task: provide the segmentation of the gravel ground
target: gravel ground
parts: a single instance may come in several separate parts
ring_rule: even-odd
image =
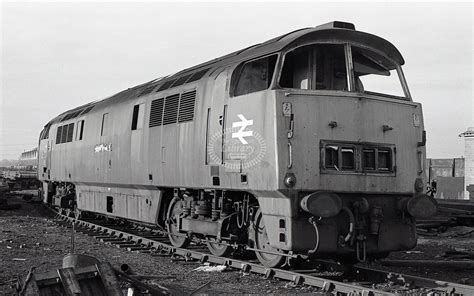
[[[101,243],[93,238],[83,234],[76,234],[75,239],[76,252],[94,256],[101,260],[108,261],[115,267],[119,269],[121,264],[125,263],[129,265],[136,274],[153,275],[159,276],[157,282],[162,285],[188,294],[198,287],[209,282],[202,293],[209,294],[308,294],[316,293],[316,289],[305,286],[293,287],[291,283],[278,280],[266,280],[261,275],[247,274],[234,270],[219,272],[200,272],[192,270],[202,265],[194,262],[173,261],[168,257],[153,256],[149,254],[140,254],[131,252]],[[48,215],[49,211],[39,204],[27,203],[17,198],[10,198],[8,203],[21,203],[21,209],[10,211],[0,211],[0,295],[15,295],[14,287],[4,283],[9,280],[16,279],[18,275],[25,277],[30,267],[35,266],[37,272],[51,271],[61,267],[63,257],[70,252],[70,236],[64,229],[57,226]],[[153,280],[146,282],[153,286]]]
[[[153,256],[149,254],[140,254],[131,252],[101,243],[87,235],[76,234],[76,252],[94,256],[101,260],[110,262],[114,267],[119,268],[121,264],[126,263],[138,274],[158,276],[156,282],[164,286],[187,293],[204,284],[210,283],[202,292],[206,294],[294,294],[301,295],[315,293],[316,289],[304,286],[295,287],[290,283],[278,280],[267,280],[258,275],[248,274],[233,270],[221,272],[203,272],[193,271],[201,264],[193,262],[174,261],[167,257]],[[63,257],[70,252],[70,235],[62,228],[53,223],[47,209],[38,204],[24,202],[21,198],[14,197],[9,199],[9,203],[21,203],[21,209],[9,211],[0,211],[0,295],[11,295],[15,294],[14,284],[10,285],[5,283],[20,276],[25,277],[30,267],[35,266],[36,272],[40,272],[57,269],[61,266]],[[438,259],[445,251],[455,248],[461,250],[474,251],[474,238],[470,237],[460,238],[452,238],[448,236],[441,238],[420,238],[418,246],[413,251],[393,253],[389,259]],[[389,268],[393,271],[449,281],[466,283],[474,285],[472,270],[442,270],[431,268]],[[389,269],[378,264],[374,266],[384,269]],[[146,283],[153,285],[153,280]]]
[[[397,252],[392,253],[387,259],[392,259],[397,260],[401,259],[408,260],[446,260],[444,256],[447,251],[461,251],[474,253],[474,231],[465,237],[457,235],[455,231],[449,231],[437,237],[419,237],[417,246],[413,249],[409,251]],[[449,268],[444,267],[440,268],[430,267],[386,267],[379,264],[373,264],[378,268],[406,274],[452,282],[470,285],[474,285],[474,270]],[[458,261],[463,259],[454,259]]]

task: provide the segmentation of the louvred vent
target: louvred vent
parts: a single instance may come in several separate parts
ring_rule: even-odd
[[[188,92],[182,94],[181,96],[179,108],[179,115],[178,122],[181,122],[192,121],[194,116],[194,110],[196,95],[196,90]]]
[[[177,122],[178,109],[179,101],[179,94],[174,94],[176,95],[172,95],[165,98],[165,104],[163,120],[163,125],[171,124]]]
[[[66,142],[72,142],[73,138],[74,124],[75,123],[70,123],[72,124],[67,125],[67,129],[68,129],[67,133]]]
[[[62,128],[64,127],[60,126],[58,127],[57,128],[56,143],[56,144],[60,144],[61,142]]]
[[[149,127],[161,126],[162,124],[163,112],[164,102],[164,98],[158,98],[160,99],[153,100],[151,104]]]

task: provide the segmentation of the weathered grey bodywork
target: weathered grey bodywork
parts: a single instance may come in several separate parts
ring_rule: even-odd
[[[314,244],[313,230],[298,206],[302,194],[322,190],[338,192],[345,201],[355,196],[367,196],[376,203],[377,198],[387,205],[395,207],[397,198],[414,194],[413,186],[416,178],[423,178],[425,148],[420,144],[424,130],[421,105],[408,98],[404,100],[351,91],[297,90],[280,88],[277,83],[285,52],[303,44],[335,42],[339,44],[355,44],[378,52],[398,65],[402,65],[404,61],[397,49],[385,39],[351,29],[322,27],[299,30],[180,72],[176,74],[129,89],[101,101],[90,103],[93,109],[86,114],[61,122],[62,117],[89,105],[82,106],[59,115],[49,123],[49,136],[39,142],[39,178],[44,182],[68,182],[76,185],[79,209],[98,212],[150,223],[157,222],[164,209],[159,208],[163,201],[162,188],[226,189],[252,193],[257,198],[263,214],[271,245],[284,250],[311,249]],[[389,144],[397,147],[394,157],[396,172],[387,175],[330,173],[321,169],[321,142],[330,140]],[[229,95],[232,73],[242,62],[270,54],[278,54],[278,61],[270,89],[235,97]],[[251,167],[239,167],[240,159],[225,159],[226,143],[232,139],[230,131],[220,137],[212,137],[239,120],[239,114],[253,120],[252,131],[260,135],[266,149],[264,155]],[[151,106],[153,100],[180,93],[196,90],[193,121],[149,127]],[[381,232],[373,247],[386,251],[413,247],[416,241],[413,221],[390,220],[388,215],[381,225]],[[85,120],[83,139],[61,144],[54,143],[58,126]],[[208,68],[205,75],[197,81],[159,91],[160,86],[173,78]],[[328,246],[322,245],[320,250],[332,250],[337,240],[337,227],[330,221],[320,227],[322,233],[333,238]],[[143,126],[135,131],[130,129],[134,106],[138,104],[144,104]],[[292,138],[288,139],[289,119],[282,113],[282,104],[291,102],[294,125]],[[119,197],[112,213],[106,209],[106,196]],[[108,113],[109,129],[105,135],[101,136],[103,113]],[[289,172],[297,179],[294,187],[289,188],[283,181]],[[146,95],[139,94],[151,84],[155,84],[154,91]],[[214,154],[224,155],[224,159],[213,158],[208,149],[212,143]],[[398,242],[385,242],[394,237],[390,230],[402,236]],[[281,241],[278,233],[284,233],[288,239]],[[284,228],[278,227],[280,220],[285,220]],[[215,185],[213,177],[219,177],[219,185]],[[337,122],[337,127],[330,127],[330,122]],[[414,126],[414,117],[420,121]]]

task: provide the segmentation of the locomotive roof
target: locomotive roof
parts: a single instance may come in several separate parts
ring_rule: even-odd
[[[402,56],[395,46],[383,38],[367,33],[355,30],[354,24],[335,21],[311,28],[305,28],[293,31],[283,35],[274,38],[262,43],[245,48],[215,59],[181,71],[162,79],[163,80],[171,79],[188,72],[199,69],[211,66],[222,66],[237,61],[244,60],[263,55],[283,50],[287,47],[310,40],[315,41],[345,41],[362,44],[380,50],[385,55],[400,65],[404,65],[404,60]]]
[[[350,23],[335,21],[315,27],[300,29],[274,38],[262,43],[251,46],[234,52],[229,54],[183,70],[171,75],[155,79],[120,92],[102,100],[100,102],[121,100],[127,98],[137,98],[148,85],[154,88],[159,85],[163,85],[176,79],[181,76],[195,74],[200,71],[206,71],[237,63],[257,57],[281,51],[311,41],[342,42],[364,45],[379,51],[399,65],[404,65],[404,60],[402,56],[395,46],[383,38],[367,33],[355,30],[355,26]],[[74,112],[94,105],[100,101],[95,101],[67,111],[55,118],[50,122],[58,121],[64,114]]]

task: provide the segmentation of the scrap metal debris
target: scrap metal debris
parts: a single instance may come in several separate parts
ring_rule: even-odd
[[[474,227],[462,226],[457,226],[446,230],[446,231],[440,234],[439,235],[439,236],[444,237],[469,237],[473,235],[474,235]]]
[[[461,201],[457,200],[453,201],[448,201],[438,200],[439,205],[437,215],[428,219],[417,220],[417,229],[419,234],[425,236],[448,236],[453,235],[458,236],[470,236],[474,231],[469,231],[466,233],[454,233],[450,232],[450,229],[464,226],[467,227],[474,226],[474,203],[467,201]],[[447,235],[443,234],[447,232]]]
[[[78,254],[70,254],[63,258],[63,267],[56,270],[43,273],[34,273],[35,267],[30,268],[25,280],[19,278],[17,284],[18,290],[18,294],[23,296],[36,295],[82,295],[86,296],[99,295],[132,295],[136,296],[145,295],[169,295],[182,294],[182,291],[171,290],[163,286],[159,285],[150,286],[140,280],[112,267],[109,262],[100,262],[95,257]],[[119,284],[121,281],[127,283],[126,288]]]

